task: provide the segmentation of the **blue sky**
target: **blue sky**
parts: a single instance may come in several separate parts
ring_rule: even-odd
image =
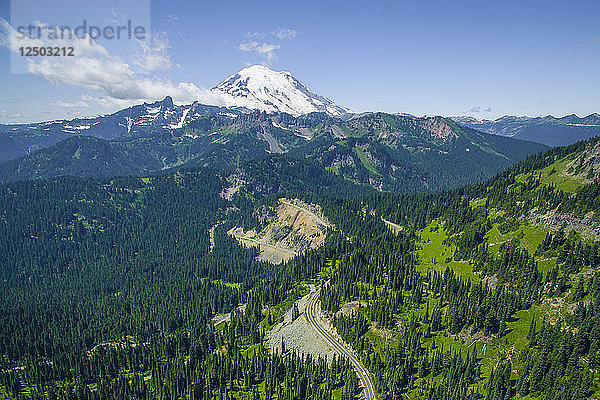
[[[0,122],[11,123],[102,114],[145,100],[152,100],[172,90],[176,103],[196,98],[214,102],[207,90],[248,64],[264,63],[276,70],[290,71],[313,90],[354,111],[408,112],[417,115],[470,115],[480,118],[494,118],[504,115],[586,115],[600,110],[600,1],[453,1],[238,1],[120,1],[80,6],[74,1],[13,0],[13,4],[0,0],[0,17],[4,20],[0,52],[0,82],[4,93],[0,98]],[[29,67],[25,66],[25,58],[10,50],[5,37],[23,21],[60,25],[78,26],[84,18],[101,26],[128,20],[141,24],[150,31],[145,41],[96,39],[94,48],[77,61],[56,57],[46,60],[34,59]]]

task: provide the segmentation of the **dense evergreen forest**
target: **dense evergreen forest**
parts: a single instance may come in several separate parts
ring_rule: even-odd
[[[65,177],[0,186],[0,374],[0,397],[22,399],[148,399],[350,399],[360,396],[359,380],[345,359],[325,360],[294,352],[272,353],[263,339],[278,317],[271,311],[300,298],[307,280],[322,286],[321,302],[341,337],[351,345],[373,376],[378,398],[451,399],[500,399],[513,398],[586,399],[600,389],[594,372],[600,364],[600,241],[580,227],[594,225],[599,210],[597,174],[587,160],[594,155],[599,141],[595,139],[530,157],[488,182],[450,191],[417,195],[378,193],[314,168],[313,164],[277,156],[248,164],[241,170],[246,184],[229,200],[219,195],[230,182],[210,169],[182,170],[145,178],[90,179]],[[323,245],[277,266],[256,260],[258,249],[241,247],[227,232],[232,226],[259,227],[262,222],[255,209],[274,206],[283,195],[319,205],[334,226]],[[563,224],[556,228],[539,222],[550,215]],[[216,324],[211,320],[215,314],[231,313],[228,321]],[[385,220],[401,226],[400,232],[389,232]],[[348,313],[344,304],[359,304]]]

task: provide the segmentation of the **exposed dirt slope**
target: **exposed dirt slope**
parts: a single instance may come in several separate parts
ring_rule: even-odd
[[[286,260],[301,252],[320,247],[326,238],[327,230],[332,225],[323,214],[320,206],[306,203],[297,199],[288,199],[282,198],[273,213],[267,212],[263,214],[268,216],[266,226],[258,232],[254,230],[245,231],[239,227],[232,228],[228,233],[233,236],[246,246],[259,246],[260,250],[259,259],[274,263],[278,263]]]

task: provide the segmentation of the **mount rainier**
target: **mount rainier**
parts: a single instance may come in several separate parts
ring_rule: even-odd
[[[243,69],[237,73],[229,77],[211,90],[217,94],[225,100],[227,107],[240,107],[269,112],[284,112],[296,116],[313,112],[324,112],[332,116],[338,116],[348,113],[348,110],[337,105],[330,99],[315,94],[289,72],[282,71],[278,72],[262,65],[255,65]]]

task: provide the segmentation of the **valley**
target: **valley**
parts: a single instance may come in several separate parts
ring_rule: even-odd
[[[495,120],[481,120],[471,117],[453,117],[452,119],[461,125],[489,133],[542,143],[549,146],[565,146],[583,140],[587,140],[600,134],[600,114],[594,113],[583,117],[572,114],[560,118],[549,115],[541,117],[511,116],[504,116]]]

